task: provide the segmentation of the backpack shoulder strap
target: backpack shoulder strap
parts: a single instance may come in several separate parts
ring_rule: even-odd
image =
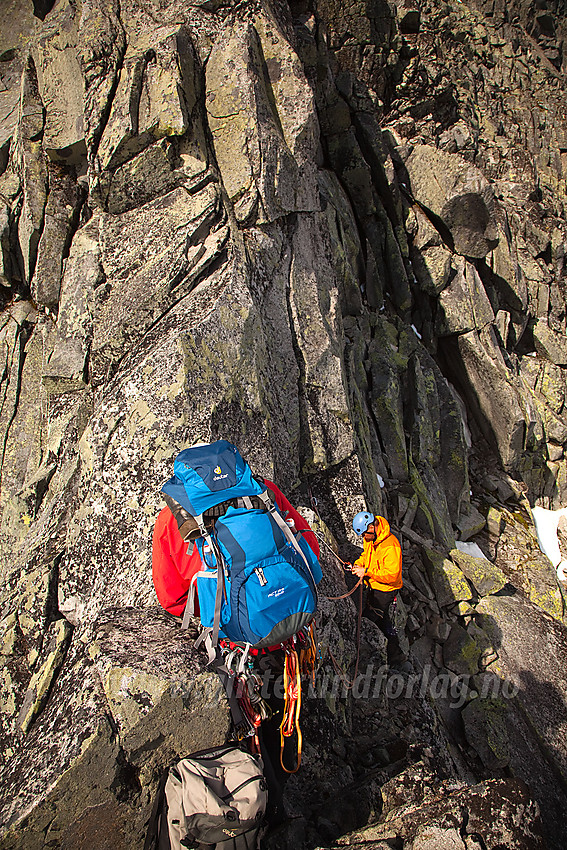
[[[167,803],[165,795],[165,787],[169,773],[169,767],[164,770],[156,791],[152,810],[148,824],[144,846],[143,850],[170,850],[169,830],[167,824]]]
[[[279,512],[275,504],[270,498],[266,489],[266,491],[258,496],[263,502],[266,508],[277,524],[290,544],[294,547],[302,559],[315,584],[315,582],[311,568],[306,556],[299,545],[291,530]]]

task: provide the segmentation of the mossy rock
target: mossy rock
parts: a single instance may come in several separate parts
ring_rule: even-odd
[[[460,569],[473,585],[480,596],[485,596],[496,593],[506,585],[507,579],[505,575],[498,567],[488,560],[474,557],[463,552],[457,549],[453,549],[450,553],[451,560],[457,564]]]
[[[472,700],[463,710],[462,715],[465,736],[469,743],[477,752],[484,766],[489,770],[497,770],[506,766],[510,758],[510,745],[507,728],[507,713],[504,701],[493,699],[479,699]]]
[[[457,602],[470,600],[473,596],[471,589],[462,572],[452,561],[432,549],[425,549],[426,564],[438,604],[442,607],[450,606]]]
[[[479,663],[482,653],[482,647],[459,625],[456,622],[452,627],[451,631],[447,640],[443,646],[443,659],[446,667],[450,670],[458,675],[473,675],[479,672]]]

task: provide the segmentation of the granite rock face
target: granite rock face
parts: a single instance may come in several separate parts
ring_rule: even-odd
[[[560,0],[486,0],[264,3],[9,0],[0,39],[0,576],[0,679],[4,848],[139,847],[160,771],[175,756],[226,740],[229,725],[226,705],[200,655],[156,604],[151,579],[151,533],[175,454],[197,440],[232,439],[257,473],[272,477],[297,504],[317,505],[329,543],[353,561],[352,515],[362,508],[385,514],[404,546],[404,586],[395,620],[416,671],[408,678],[384,672],[385,640],[365,618],[358,655],[353,601],[329,600],[346,592],[344,579],[327,551],[320,620],[321,671],[305,707],[306,747],[302,772],[287,784],[285,846],[311,848],[379,820],[374,832],[349,837],[351,846],[458,847],[541,844],[540,806],[548,847],[565,847],[564,795],[565,591],[536,542],[530,506],[563,507],[567,498],[565,383],[567,360],[565,297],[567,126],[565,114],[566,28]],[[358,656],[356,685],[345,686]]]

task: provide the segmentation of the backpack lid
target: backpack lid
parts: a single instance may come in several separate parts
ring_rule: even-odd
[[[198,516],[210,508],[224,501],[243,496],[253,496],[265,492],[266,488],[258,483],[253,477],[249,466],[243,459],[235,446],[226,440],[219,440],[213,443],[184,449],[174,460],[174,476],[163,485],[162,492],[174,499],[193,516]]]

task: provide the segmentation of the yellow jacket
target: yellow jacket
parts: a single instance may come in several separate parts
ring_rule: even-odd
[[[364,567],[371,588],[384,591],[390,591],[399,589],[403,586],[402,575],[402,551],[398,539],[391,533],[389,524],[384,517],[375,517],[376,541],[364,541],[364,547],[362,555],[356,560],[355,565]]]

